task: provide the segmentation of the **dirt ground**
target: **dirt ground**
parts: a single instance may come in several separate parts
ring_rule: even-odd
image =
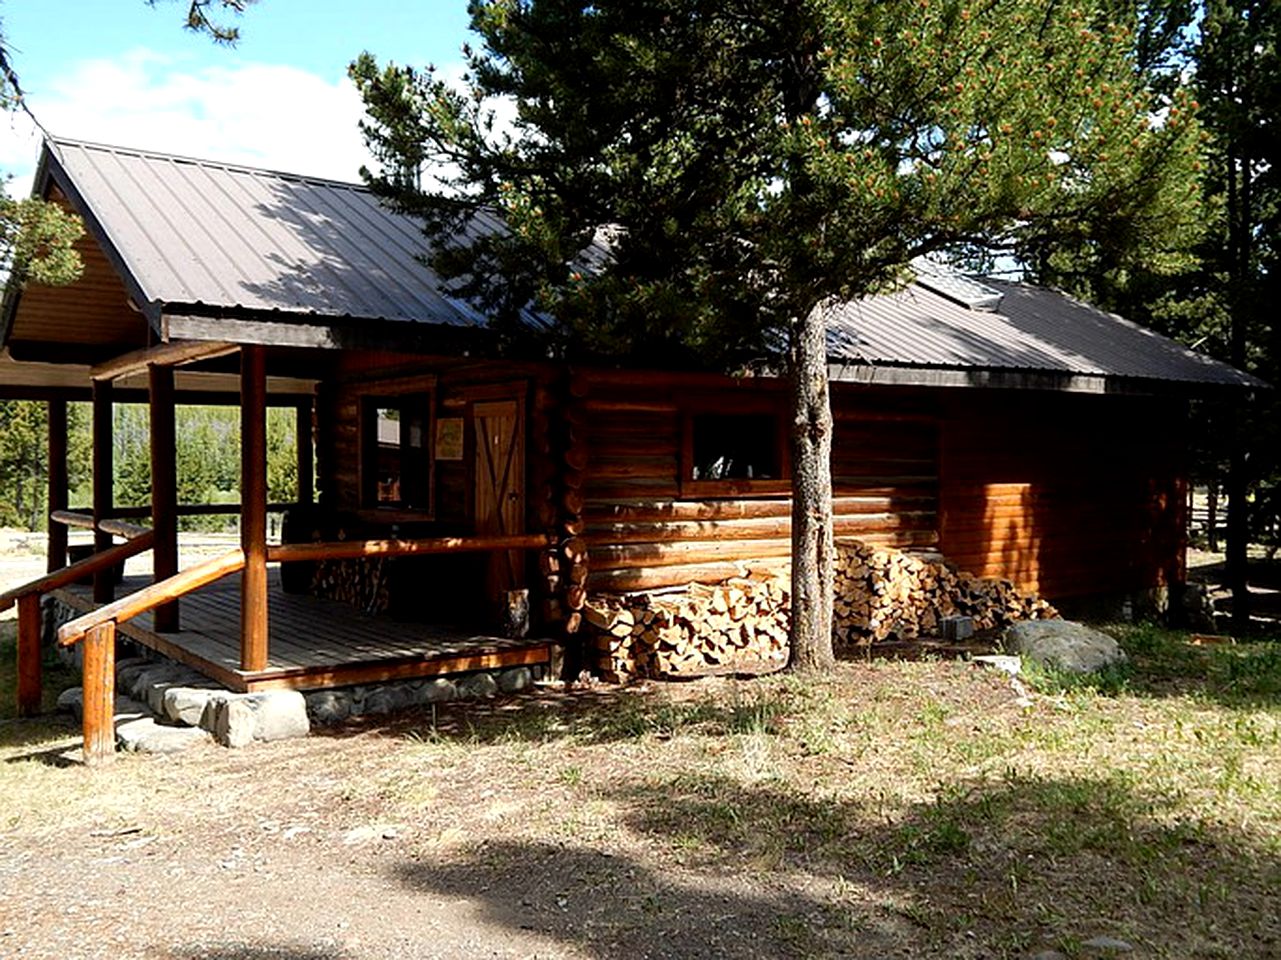
[[[74,761],[79,731],[67,717],[12,720],[12,624],[0,630],[0,958],[66,958],[362,960],[377,958],[990,958],[1275,958],[1281,955],[1281,650],[1277,642],[1207,648],[1150,628],[1117,631],[1131,658],[1124,669],[1082,684],[1042,675],[1017,688],[1007,677],[958,660],[855,658],[822,680],[780,676],[627,687],[545,685],[526,695],[355,722],[299,740],[228,750],[210,744],[171,758],[121,754],[111,767],[88,771]],[[1101,936],[1132,947],[1122,955],[1099,945]],[[76,682],[55,671],[49,686]]]

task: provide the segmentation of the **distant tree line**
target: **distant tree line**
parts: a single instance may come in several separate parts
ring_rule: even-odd
[[[176,413],[178,497],[180,504],[238,503],[240,472],[239,410],[233,406],[178,406]],[[47,437],[47,406],[42,401],[0,401],[0,525],[39,530],[46,529],[48,482]],[[151,502],[148,412],[144,405],[118,404],[114,413],[114,502],[121,506],[142,506]],[[296,432],[293,409],[269,408],[267,418],[268,498],[274,502],[290,502],[297,498]],[[68,470],[71,506],[87,506],[91,501],[91,416],[88,403],[71,403],[68,408],[69,438]],[[181,529],[219,530],[235,524],[234,514],[181,518]]]

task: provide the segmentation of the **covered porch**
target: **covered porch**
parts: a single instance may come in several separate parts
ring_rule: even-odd
[[[193,668],[235,692],[249,692],[285,688],[305,690],[546,663],[551,653],[546,640],[501,638],[447,625],[402,622],[387,616],[369,616],[340,601],[281,591],[279,566],[268,569],[268,662],[259,670],[242,668],[240,642],[241,598],[238,580],[233,576],[204,586],[183,597],[181,630],[157,633],[154,613],[149,612],[117,625],[120,636]],[[90,586],[68,585],[52,595],[72,609],[85,614],[96,609]],[[119,587],[126,595],[146,588],[146,577],[129,577]]]

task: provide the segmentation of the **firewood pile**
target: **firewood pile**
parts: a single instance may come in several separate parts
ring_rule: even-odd
[[[834,589],[834,641],[839,645],[869,644],[893,638],[910,639],[937,635],[941,619],[957,616],[971,616],[976,630],[997,628],[1019,620],[1052,618],[1059,615],[1047,601],[1021,592],[1010,580],[984,578],[958,571],[944,563],[885,548],[875,547],[856,540],[839,540]]]
[[[312,594],[318,597],[347,603],[369,615],[386,613],[390,605],[388,559],[383,557],[373,558],[329,560],[317,561],[312,582]]]
[[[769,577],[761,579],[733,579],[714,586],[694,583],[678,594],[593,595],[582,611],[603,677],[618,682],[635,677],[656,677],[704,674],[721,670],[778,666],[786,661],[790,586],[785,578]]]
[[[589,598],[583,610],[590,645],[602,677],[615,682],[644,677],[675,677],[781,666],[786,660],[791,587],[787,577],[767,575],[709,585],[692,583],[685,589],[623,595],[597,594]],[[852,540],[839,540],[835,579],[834,640],[838,646],[865,645],[894,638],[907,639],[936,635],[943,617],[972,616],[976,630],[999,627],[1017,620],[1054,618],[1058,614],[1047,601],[1020,592],[1010,581],[981,578],[952,569],[944,563]]]

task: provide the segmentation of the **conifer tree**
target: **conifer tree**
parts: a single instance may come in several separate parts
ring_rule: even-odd
[[[899,282],[913,256],[970,245],[1051,249],[1057,236],[1121,231],[1150,237],[1193,216],[1196,128],[1188,98],[1176,81],[1164,104],[1138,79],[1136,15],[1128,5],[1098,0],[1048,5],[1035,0],[797,0],[475,0],[469,5],[478,47],[466,51],[467,72],[460,85],[436,73],[359,57],[350,69],[367,106],[366,138],[381,167],[366,179],[394,207],[421,217],[432,243],[432,265],[492,316],[513,343],[531,335],[521,319],[531,303],[554,320],[549,336],[564,356],[737,366],[758,359],[785,370],[793,385],[793,666],[822,667],[831,662],[831,433],[824,315],[833,300],[862,296]],[[481,211],[499,213],[506,229],[474,230]],[[584,256],[593,242],[604,239],[608,257]]]

